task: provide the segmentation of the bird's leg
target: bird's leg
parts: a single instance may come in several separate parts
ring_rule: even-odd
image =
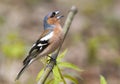
[[[49,55],[47,55],[50,59],[47,60],[48,64],[50,61],[54,61],[56,65],[56,59],[53,58]]]
[[[50,56],[51,55],[48,55],[46,56],[50,58],[50,59],[47,59],[47,63],[49,63],[50,62],[51,57]]]

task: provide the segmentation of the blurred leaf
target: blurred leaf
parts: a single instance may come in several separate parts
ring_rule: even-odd
[[[104,77],[101,75],[100,78],[100,84],[107,84],[107,83]]]
[[[42,69],[38,74],[36,80],[38,81],[42,75],[44,71],[44,69]]]
[[[67,62],[60,62],[58,65],[61,67],[69,68],[79,71],[83,71],[79,69],[80,68],[75,65]]]
[[[96,49],[98,45],[98,40],[99,42],[98,38],[92,38],[88,41],[89,43],[88,44],[89,48],[93,49],[94,47]]]
[[[112,61],[118,66],[120,66],[120,58],[119,57],[115,59]]]
[[[88,61],[89,63],[93,63],[97,61],[97,56],[96,55],[98,48],[99,40],[96,36],[96,38],[91,38],[88,42]]]
[[[47,80],[45,84],[54,84],[54,79],[50,79],[48,80]]]
[[[58,56],[57,60],[58,62],[61,61],[61,60],[65,55],[67,53],[67,49],[66,49]]]
[[[57,66],[58,65],[54,66],[53,70],[54,80],[55,78],[54,84],[59,84],[59,82],[63,81],[61,77],[60,71],[59,70]]]
[[[7,36],[7,38],[9,41],[13,41],[17,39],[18,39],[18,37],[16,33],[12,32],[13,33],[9,33]]]
[[[25,49],[24,44],[19,42],[20,43],[7,44],[3,44],[2,46],[2,50],[4,54],[8,57],[13,58],[18,58],[24,55],[25,51]]]
[[[5,22],[5,18],[2,16],[0,16],[0,25],[3,25]]]
[[[2,51],[5,55],[6,56],[10,58],[21,58],[25,53],[25,45],[15,32],[12,32],[8,33],[8,34],[5,39],[6,40],[2,42],[1,51],[2,49]]]
[[[64,77],[72,81],[73,83],[74,84],[79,84],[77,79],[69,75],[64,75]]]
[[[58,83],[63,82],[63,84],[67,84],[66,83],[62,74],[58,66],[56,66],[58,65],[54,66],[53,71],[54,77],[55,81],[54,79],[54,84],[60,84]]]
[[[106,6],[110,7],[110,5],[113,5],[113,1],[115,0],[100,0],[98,4],[101,4],[98,6],[102,7],[103,10],[103,6],[105,9]]]

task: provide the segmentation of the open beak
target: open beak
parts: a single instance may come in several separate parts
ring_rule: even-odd
[[[57,15],[61,12],[59,11],[55,11],[55,15],[58,20],[62,18],[63,17],[65,16],[62,15]]]
[[[61,12],[57,10],[58,11],[53,12],[56,14],[54,15],[57,15]]]

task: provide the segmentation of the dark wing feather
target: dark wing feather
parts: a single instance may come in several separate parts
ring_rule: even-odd
[[[34,45],[29,52],[29,54],[25,59],[23,62],[23,66],[24,65],[29,62],[30,62],[30,60],[34,58],[46,48],[49,44],[49,40],[44,41],[38,40]],[[40,45],[42,46],[39,46]]]
[[[41,38],[42,38],[52,32],[49,30],[46,31],[44,31],[41,35],[40,37],[33,46],[29,52],[29,55],[24,59],[23,64],[24,66],[23,67],[18,74],[16,78],[16,80],[18,80],[26,68],[31,64],[35,57],[39,54],[45,49],[47,48],[50,43],[49,44],[49,39],[41,40]]]

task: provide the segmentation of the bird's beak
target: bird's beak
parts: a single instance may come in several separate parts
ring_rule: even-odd
[[[55,10],[55,15],[57,15],[61,12],[57,10],[56,12]]]
[[[55,15],[58,20],[62,18],[63,17],[65,16],[62,15],[57,15],[61,12],[59,11],[55,11]]]

